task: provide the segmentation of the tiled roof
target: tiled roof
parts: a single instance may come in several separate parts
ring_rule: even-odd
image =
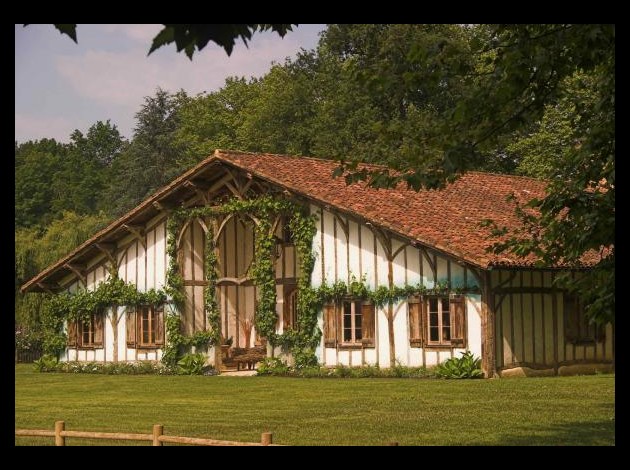
[[[190,178],[201,175],[211,165],[219,162],[239,168],[270,182],[315,201],[353,215],[419,243],[460,259],[481,268],[505,266],[533,267],[533,258],[522,259],[510,254],[496,255],[485,251],[495,240],[488,238],[490,230],[479,225],[484,219],[493,219],[499,226],[514,230],[521,225],[514,213],[514,203],[506,200],[507,196],[513,193],[520,204],[534,197],[541,198],[545,193],[545,182],[530,178],[477,172],[468,172],[441,190],[422,190],[418,192],[406,189],[402,184],[395,189],[373,189],[362,183],[346,186],[344,178],[332,179],[332,172],[339,165],[335,161],[304,157],[216,150],[214,154],[186,172],[75,249],[65,257],[47,268],[22,286],[22,291],[38,289],[37,285],[52,276],[59,277],[66,264],[97,250],[96,244],[117,239],[124,226],[150,214],[156,204],[183,188]],[[594,264],[600,259],[596,252],[583,257],[583,266]]]
[[[500,227],[506,227],[511,230],[520,227],[520,223],[514,212],[515,202],[508,202],[507,197],[513,193],[520,205],[535,197],[542,198],[545,194],[546,182],[527,177],[477,172],[468,172],[441,190],[410,190],[402,183],[395,189],[376,189],[368,187],[364,182],[347,186],[343,177],[332,179],[332,172],[339,164],[335,161],[304,157],[224,151],[219,150],[214,153],[217,158],[291,190],[367,220],[420,243],[461,259],[481,268],[505,266],[533,267],[533,258],[520,258],[508,253],[496,254],[488,253],[485,249],[498,240],[489,238],[490,229],[480,225],[483,220],[492,219]],[[585,259],[585,264],[592,264],[598,260],[590,256]]]

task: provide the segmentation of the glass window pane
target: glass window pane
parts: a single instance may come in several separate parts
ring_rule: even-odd
[[[429,329],[430,335],[430,341],[436,342],[439,341],[439,330],[437,326],[433,327],[432,325]]]
[[[437,312],[438,308],[438,302],[436,298],[430,298],[429,301],[429,311],[434,312],[434,311]]]
[[[443,328],[442,342],[447,342],[451,340],[450,333],[450,326],[445,325],[441,328]]]
[[[437,327],[438,325],[438,313],[436,312],[431,312],[429,316],[429,323],[431,327]]]
[[[449,299],[447,298],[443,298],[441,299],[442,305],[442,311],[449,311],[449,304],[450,306]]]

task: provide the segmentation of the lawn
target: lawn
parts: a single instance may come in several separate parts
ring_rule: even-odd
[[[292,445],[382,445],[392,441],[404,445],[615,445],[614,375],[568,377],[449,381],[426,379],[307,379],[272,377],[128,376],[45,373],[34,372],[31,365],[17,365],[15,369],[15,428],[52,429],[55,420],[64,420],[69,430],[151,433],[152,424],[164,424],[165,434],[259,442],[261,433],[268,430],[274,433],[274,443]],[[16,445],[52,445],[53,438],[15,438]],[[86,441],[68,438],[67,445],[85,445]],[[102,445],[118,441],[97,441]]]

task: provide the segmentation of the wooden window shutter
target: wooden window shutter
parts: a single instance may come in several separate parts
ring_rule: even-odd
[[[375,343],[375,307],[373,302],[361,302],[362,326],[362,342],[364,346],[374,347]]]
[[[126,310],[126,342],[128,347],[135,348],[137,344],[137,340],[136,339],[137,335],[136,320],[136,307],[129,306]]]
[[[423,347],[425,338],[424,317],[424,299],[421,297],[414,296],[416,297],[410,297],[408,301],[409,313],[409,331],[410,347]]]
[[[568,295],[564,295],[564,306],[563,310],[564,314],[564,319],[565,341],[571,343],[577,342],[579,338],[579,314],[575,297]]]
[[[597,326],[596,333],[596,341],[599,342],[605,342],[606,338],[606,333],[605,335],[606,328],[606,324],[602,324]]]
[[[450,310],[451,332],[451,346],[466,347],[466,310],[465,295],[455,295],[450,297]]]
[[[155,344],[159,346],[164,345],[164,306],[159,306],[161,307],[156,307],[155,314],[155,323],[156,321],[155,330]]]
[[[337,310],[336,305],[331,303],[324,305],[323,309],[324,323],[324,343],[325,347],[336,347],[337,343]]]
[[[77,330],[77,321],[74,321],[68,320],[67,325],[67,345],[71,347],[76,347],[77,345],[77,338],[78,334]]]
[[[104,311],[99,309],[94,315],[94,328],[93,347],[103,347],[104,329]]]

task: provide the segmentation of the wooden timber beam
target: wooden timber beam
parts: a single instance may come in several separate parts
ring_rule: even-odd
[[[410,244],[407,242],[402,242],[401,246],[395,250],[392,254],[391,262],[392,261],[393,261],[399,253],[405,249]]]
[[[344,222],[342,218],[335,212],[333,213],[334,217],[344,233],[346,241],[347,243],[349,240],[349,229],[347,221]]]
[[[184,186],[193,189],[198,198],[199,198],[204,205],[207,205],[209,201],[208,200],[208,196],[206,192],[197,184],[191,181],[192,180],[187,180],[184,184]]]
[[[73,272],[79,279],[84,286],[85,287],[87,287],[87,283],[85,271],[85,265],[81,265],[75,264],[67,263],[63,266]]]
[[[485,315],[482,315],[482,368],[487,379],[496,377],[496,355],[495,348],[496,340],[494,294],[491,285],[491,280],[490,271],[485,271],[482,286],[482,311]]]
[[[427,261],[432,271],[434,279],[434,281],[437,281],[437,270],[436,265],[430,257],[427,250],[423,247],[419,247],[418,249],[420,250]]]
[[[146,242],[144,230],[144,227],[137,225],[133,225],[123,224],[123,227],[135,237],[143,246],[146,252]]]
[[[37,285],[39,287],[43,290],[48,293],[53,294],[61,290],[62,288],[59,284],[55,283],[50,283],[38,282]]]
[[[95,245],[99,251],[101,251],[113,265],[117,266],[118,265],[117,261],[114,257],[115,250],[116,246],[114,243],[95,243]]]

